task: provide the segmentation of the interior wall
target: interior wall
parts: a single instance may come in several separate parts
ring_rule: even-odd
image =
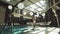
[[[4,23],[5,14],[6,8],[0,5],[0,26],[3,22]]]

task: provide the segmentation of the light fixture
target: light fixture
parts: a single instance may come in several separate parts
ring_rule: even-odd
[[[45,18],[45,13],[42,13],[43,18]]]
[[[33,12],[30,12],[30,16],[34,15],[33,14]]]
[[[23,12],[23,15],[26,15],[26,12]]]
[[[23,9],[25,7],[23,3],[20,3],[17,5],[18,9]]]
[[[43,13],[42,16],[45,16],[45,13]]]
[[[5,0],[9,2],[12,0]]]
[[[12,9],[13,8],[10,4],[8,7],[8,9]]]

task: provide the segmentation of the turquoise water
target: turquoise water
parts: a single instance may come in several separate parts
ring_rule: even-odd
[[[23,33],[24,29],[25,31],[27,27],[25,26],[14,26],[12,32],[12,34],[18,34]]]
[[[11,26],[13,27],[9,26],[0,26],[0,34],[32,34],[30,33],[34,34],[32,32],[38,31],[39,33],[37,34],[47,31],[47,29],[44,27],[37,27],[35,28],[40,28],[35,30],[36,31],[30,30],[31,27],[29,26],[30,27],[26,26]],[[50,34],[51,32],[55,34],[56,33],[57,34],[59,31],[59,29],[54,27],[48,27],[48,31]],[[25,31],[29,29],[30,31],[27,33],[23,31]],[[55,31],[56,31],[56,32],[55,33]]]
[[[19,34],[23,33],[24,30],[27,30],[26,28],[28,27],[26,26],[12,26],[14,27],[8,26],[3,26],[1,27],[0,25],[0,30],[1,34]]]

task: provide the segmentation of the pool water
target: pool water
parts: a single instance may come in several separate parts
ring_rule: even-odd
[[[25,29],[26,31],[26,26],[12,26],[14,27],[8,26],[1,26],[0,29],[0,33],[3,34],[19,34],[23,32]]]
[[[52,33],[57,34],[59,33],[59,28],[51,27],[47,27],[47,30],[46,27],[42,27],[36,26],[34,29],[36,30],[32,30],[33,26],[0,26],[0,34],[46,34],[48,31],[48,34],[54,34]],[[46,33],[46,31],[47,31],[47,32]]]

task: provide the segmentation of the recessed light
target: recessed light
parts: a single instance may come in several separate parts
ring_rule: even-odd
[[[34,15],[33,14],[33,12],[30,12],[30,16]]]
[[[23,12],[23,15],[26,15],[26,12]]]
[[[12,9],[13,8],[10,4],[8,7],[8,9]]]
[[[17,5],[18,9],[23,9],[25,7],[23,3],[20,3]]]

